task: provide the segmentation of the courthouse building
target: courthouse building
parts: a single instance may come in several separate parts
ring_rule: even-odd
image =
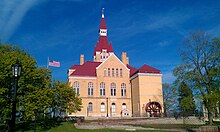
[[[99,39],[94,50],[93,61],[85,61],[83,53],[80,56],[80,64],[74,64],[68,71],[68,79],[69,83],[82,100],[82,110],[76,113],[68,113],[68,116],[83,116],[106,117],[117,117],[138,116],[142,116],[155,117],[160,116],[163,112],[162,80],[162,76],[161,71],[157,69],[145,64],[141,68],[136,68],[130,65],[126,52],[122,52],[120,60],[114,53],[112,43],[108,43],[107,32],[107,28],[104,16],[104,12],[102,10],[102,15],[99,32]]]

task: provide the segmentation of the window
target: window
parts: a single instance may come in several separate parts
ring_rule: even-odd
[[[116,68],[116,77],[118,77],[118,68]]]
[[[108,68],[108,76],[110,76],[110,68]]]
[[[104,76],[106,76],[106,68],[104,68]]]
[[[93,106],[92,102],[89,102],[88,107],[88,112],[92,112],[93,110]]]
[[[114,77],[114,68],[112,68],[112,77]]]
[[[121,96],[126,96],[126,85],[127,84],[123,83],[121,85]]]
[[[75,93],[79,94],[79,82],[75,81],[77,82],[74,82],[74,87],[73,85]]]
[[[112,103],[111,108],[111,112],[114,113],[116,112],[116,104],[114,103]]]
[[[102,82],[100,84],[100,94],[101,96],[105,96],[105,84],[106,83]]]
[[[111,83],[110,89],[111,91],[111,96],[116,96],[116,84],[115,83]]]
[[[89,96],[93,96],[93,90],[94,92],[93,88],[93,84],[94,83],[90,82],[88,84],[88,94]]]
[[[123,103],[122,106],[122,110],[126,109],[126,103]]]
[[[101,104],[101,109],[100,110],[101,112],[105,112],[105,103],[103,101]]]
[[[122,77],[122,69],[120,69],[120,77]]]

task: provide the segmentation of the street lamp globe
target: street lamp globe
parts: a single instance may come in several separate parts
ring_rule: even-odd
[[[12,73],[13,77],[18,78],[20,76],[21,72],[21,63],[20,65],[17,58],[15,65],[14,63],[12,66]]]

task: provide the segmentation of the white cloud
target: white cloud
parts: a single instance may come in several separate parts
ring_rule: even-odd
[[[166,40],[164,40],[160,42],[157,44],[161,47],[165,47],[171,44],[172,43]]]
[[[30,9],[31,8],[40,2],[36,0],[18,0],[14,1],[10,0],[1,0],[0,7],[0,38],[3,42],[8,40],[13,34],[16,29],[22,21],[23,18]]]
[[[149,19],[151,20],[151,22],[146,24],[145,27],[146,30],[155,30],[166,27],[173,29],[181,28],[180,27],[181,23],[182,24],[192,17],[192,15],[190,14],[186,14],[188,13],[183,14],[182,12],[178,12],[174,13],[172,12],[171,12],[164,14],[155,16],[151,16]]]

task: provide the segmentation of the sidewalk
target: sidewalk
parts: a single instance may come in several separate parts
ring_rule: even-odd
[[[164,129],[146,128],[138,126],[132,126],[132,125],[151,124],[171,124],[169,125],[176,124],[183,124],[183,119],[177,119],[177,120],[174,118],[96,118],[96,121],[92,122],[86,123],[75,124],[76,128],[81,129],[101,129],[106,128],[115,129],[132,131],[139,130],[156,130],[173,131],[177,131],[181,132],[186,130],[180,129]],[[185,124],[204,124],[204,122],[197,119],[198,118],[192,117],[190,117],[185,119]],[[91,117],[91,120],[94,120],[94,118],[92,119]]]

